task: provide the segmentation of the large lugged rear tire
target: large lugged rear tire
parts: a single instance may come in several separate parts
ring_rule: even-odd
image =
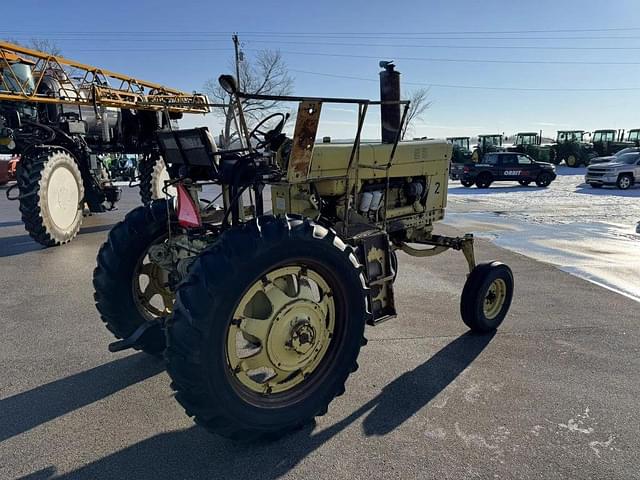
[[[189,275],[178,289],[175,309],[166,326],[167,348],[165,353],[177,400],[196,421],[210,431],[235,440],[273,439],[296,429],[326,411],[333,398],[343,393],[346,379],[357,367],[356,361],[363,339],[364,326],[368,315],[367,294],[362,266],[358,263],[352,247],[344,244],[334,232],[303,218],[262,216],[255,222],[225,232],[214,245],[200,255],[191,267]],[[237,342],[247,343],[251,350],[249,356],[240,356],[243,346]]]
[[[17,180],[20,196],[20,211],[26,230],[35,241],[45,246],[53,246],[67,243],[77,235],[82,221],[82,204],[84,196],[84,190],[81,173],[72,155],[63,149],[49,148],[36,148],[23,157],[18,165]]]
[[[142,201],[145,206],[154,200],[166,198],[163,192],[164,182],[170,180],[170,177],[164,160],[159,155],[155,154],[147,155],[140,161],[138,166],[140,179],[139,193]]]
[[[163,283],[161,267],[144,261],[150,246],[163,240],[168,235],[168,206],[166,200],[158,200],[147,206],[138,207],[132,211],[110,231],[108,239],[99,250],[96,267],[93,274],[94,294],[97,310],[109,330],[119,339],[128,337],[145,322],[155,322],[158,326],[146,331],[137,348],[154,355],[160,354],[165,349],[165,340],[162,328],[163,316],[169,313],[172,307],[173,296]],[[159,302],[164,304],[164,310],[159,306]]]

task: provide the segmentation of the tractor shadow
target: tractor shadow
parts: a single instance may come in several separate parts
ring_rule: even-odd
[[[18,235],[0,238],[0,258],[5,257],[14,256],[48,248],[36,242],[27,234]],[[79,236],[83,235],[109,231],[113,228],[115,224],[96,225],[83,227],[82,226],[78,234]],[[5,222],[0,224],[0,228],[5,225],[5,227],[22,225],[22,222]],[[66,248],[64,245],[59,248]]]
[[[164,363],[144,353],[136,353],[93,368],[0,400],[0,443],[49,421],[100,400],[112,394],[164,371]]]
[[[311,425],[277,442],[248,445],[235,443],[210,434],[196,426],[183,430],[160,434],[126,448],[65,475],[55,476],[55,467],[51,466],[25,477],[31,480],[40,480],[53,478],[66,479],[92,479],[132,478],[153,480],[173,478],[277,479],[289,472],[308,456],[362,418],[362,428],[365,436],[383,436],[397,428],[423,408],[452,382],[470,365],[492,340],[493,335],[478,336],[468,333],[457,338],[439,351],[425,363],[399,377],[389,384],[375,397],[342,420],[323,430],[314,432]]]
[[[0,238],[0,258],[24,254],[34,251],[41,250],[46,248],[33,240],[29,235],[25,234],[26,235],[19,235]]]

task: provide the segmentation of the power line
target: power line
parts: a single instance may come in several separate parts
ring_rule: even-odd
[[[633,50],[640,50],[640,46],[607,46],[603,47],[585,46],[560,46],[554,45],[550,46],[530,45],[465,45],[433,44],[362,43],[344,42],[318,42],[267,40],[269,41],[260,41],[261,44],[276,45],[293,45],[365,47],[420,48],[463,49],[481,49],[485,50],[494,49],[523,50],[558,50],[581,51],[604,50],[602,51]],[[228,39],[186,39],[182,38],[170,39],[138,39],[134,40],[119,38],[100,40],[100,42],[134,42],[191,43],[197,42],[200,43],[206,42],[217,43],[228,43]],[[57,38],[56,41],[77,41],[80,39],[74,38]],[[28,37],[17,37],[18,40],[27,41],[31,39]],[[242,42],[253,44],[257,42],[253,40]],[[192,50],[188,46],[184,50]],[[192,49],[198,51],[202,49]]]
[[[640,62],[628,62],[606,61],[602,62],[586,61],[578,61],[526,60],[505,60],[483,59],[438,58],[418,57],[401,57],[393,55],[394,59],[398,60],[419,61],[435,62],[456,63],[477,63],[484,64],[488,63],[495,64],[541,64],[564,65],[614,65],[618,66],[625,65],[640,65]],[[379,59],[379,56],[368,55],[314,52],[279,51],[282,53],[290,55],[319,56],[349,58]],[[247,49],[256,52],[260,50]]]
[[[402,81],[404,85],[427,87],[481,90],[510,91],[547,92],[592,92],[615,91],[639,91],[640,87],[594,88],[552,88],[534,87],[530,88],[524,87],[492,87],[469,85],[460,85],[432,83],[406,82]],[[377,79],[347,75],[334,74],[293,69],[288,70],[292,72],[334,78],[349,79],[361,81],[365,81],[378,83]]]
[[[640,31],[640,27],[632,27],[594,28],[535,29],[519,30],[479,30],[471,31],[467,30],[443,31],[399,32],[327,32],[308,32],[256,31],[236,31],[241,35],[259,35],[286,36],[290,35],[305,36],[350,35],[348,36],[367,35],[385,36],[392,35],[452,35],[497,34],[568,33],[611,32]],[[80,32],[76,31],[54,30],[44,31],[40,30],[38,35],[62,34],[89,35],[89,36],[119,34],[152,35],[183,35],[187,34],[202,35],[232,35],[233,31],[195,31],[191,30],[187,31],[113,31],[90,31]],[[25,30],[0,30],[0,33],[25,33]],[[29,29],[26,33],[32,33]]]

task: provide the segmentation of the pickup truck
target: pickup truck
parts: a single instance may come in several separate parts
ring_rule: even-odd
[[[625,190],[629,188],[640,181],[640,152],[631,152],[617,156],[609,162],[593,164],[588,167],[585,177],[585,182],[595,188],[599,188],[605,185],[615,185],[620,189]]]
[[[519,153],[503,152],[486,153],[481,163],[452,164],[449,175],[452,180],[460,180],[463,187],[470,187],[475,184],[478,188],[488,188],[494,181],[516,181],[522,185],[527,186],[534,181],[539,187],[547,187],[556,177],[555,166],[549,163],[535,161],[527,155]]]

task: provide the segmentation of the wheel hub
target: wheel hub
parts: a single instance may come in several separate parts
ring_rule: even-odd
[[[502,279],[498,278],[493,281],[490,285],[485,296],[483,306],[483,313],[487,319],[491,320],[498,316],[505,302],[507,291],[506,283]]]
[[[59,228],[64,229],[69,228],[73,223],[77,214],[79,202],[79,189],[72,172],[62,166],[52,171],[47,188],[47,198],[50,215],[53,221]]]
[[[308,300],[295,301],[288,305],[275,317],[267,339],[267,352],[272,363],[283,370],[292,372],[304,368],[315,353],[319,352],[323,344],[322,332],[324,319],[319,314],[318,309],[314,309],[314,304]]]
[[[335,319],[335,308],[329,286],[319,274],[299,267],[286,267],[275,270],[253,284],[240,301],[229,330],[227,342],[227,354],[230,367],[237,379],[251,390],[265,394],[286,391],[299,383],[316,369],[326,353],[332,337]],[[252,349],[246,356],[238,345],[237,339],[239,335],[251,344]]]

